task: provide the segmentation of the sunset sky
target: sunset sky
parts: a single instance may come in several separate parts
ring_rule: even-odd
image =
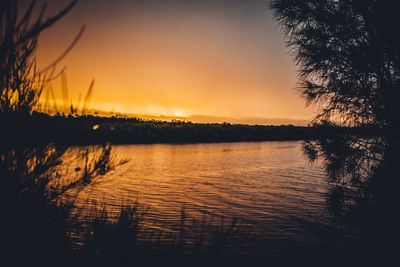
[[[113,0],[80,0],[70,13],[40,36],[37,58],[40,67],[44,67],[63,52],[83,25],[87,25],[81,40],[60,64],[58,68],[66,67],[66,71],[70,98],[76,102],[81,94],[85,94],[92,79],[96,80],[90,108],[125,113],[189,117],[212,121],[218,121],[217,117],[234,122],[259,123],[272,119],[310,120],[313,115],[311,109],[305,107],[304,102],[294,89],[296,85],[296,76],[294,64],[285,46],[282,34],[264,0],[243,1],[239,0],[205,0],[201,1],[187,0]],[[53,14],[70,1],[64,0],[49,0],[47,14]],[[57,97],[61,99],[61,80],[57,80],[52,83]]]

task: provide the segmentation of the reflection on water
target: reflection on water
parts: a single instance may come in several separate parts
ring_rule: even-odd
[[[115,147],[116,153],[121,157],[128,159],[128,163],[105,175],[100,183],[85,189],[80,195],[83,204],[87,198],[110,205],[116,205],[123,201],[133,203],[137,198],[141,205],[148,207],[148,223],[156,227],[167,227],[164,222],[179,224],[182,206],[189,217],[201,219],[204,214],[228,219],[243,218],[253,226],[253,231],[261,238],[297,238],[302,234],[301,230],[292,223],[291,216],[310,216],[314,214],[324,214],[324,195],[326,188],[323,171],[319,165],[310,165],[302,152],[300,142],[264,142],[262,143],[237,143],[178,145],[128,145]],[[68,168],[75,168],[74,164],[68,164]]]
[[[318,158],[322,161],[328,177],[329,189],[327,197],[327,205],[334,219],[339,220],[346,220],[356,213],[366,212],[371,209],[376,205],[376,196],[373,194],[376,187],[375,181],[376,177],[375,173],[384,160],[384,152],[386,145],[382,137],[359,138],[352,136],[337,136],[332,138],[309,141],[303,144],[303,149],[310,159],[312,161]]]
[[[340,137],[309,142],[272,142],[172,145],[161,144],[149,145],[130,145],[116,146],[116,152],[123,158],[128,159],[128,163],[105,175],[100,183],[86,189],[80,193],[81,205],[85,205],[88,198],[94,200],[99,204],[104,203],[115,211],[121,202],[134,203],[137,199],[143,207],[148,208],[146,218],[145,228],[155,231],[171,232],[176,231],[181,223],[181,212],[184,207],[187,217],[201,220],[205,215],[214,219],[211,223],[219,223],[218,217],[228,221],[237,218],[247,227],[246,240],[239,245],[241,250],[253,251],[261,248],[262,253],[273,254],[278,257],[290,257],[294,260],[310,257],[310,251],[317,249],[319,254],[311,257],[322,257],[322,262],[351,261],[362,256],[366,262],[370,259],[361,255],[375,249],[381,236],[376,220],[377,215],[372,207],[376,204],[374,192],[376,185],[375,179],[371,178],[382,162],[386,145],[381,138],[360,139],[340,136]],[[205,229],[191,229],[196,233]],[[74,168],[74,164],[69,164],[68,168]],[[362,246],[358,245],[363,242],[367,242]]]
[[[320,159],[323,163],[324,168],[328,177],[327,183],[329,187],[326,200],[326,205],[333,223],[337,223],[353,232],[359,232],[363,237],[360,241],[360,246],[363,250],[363,257],[366,263],[373,266],[389,264],[395,257],[396,253],[392,244],[397,242],[395,235],[398,231],[397,217],[398,201],[397,197],[399,185],[397,161],[398,163],[399,143],[398,137],[376,136],[359,137],[348,135],[339,135],[334,137],[304,142],[303,147],[305,153],[311,160]]]
[[[103,240],[80,235],[89,233],[97,227],[96,231],[109,232],[107,239],[116,241],[118,251],[127,248],[119,244],[125,238],[127,244],[133,243],[122,231],[116,232],[112,225],[107,226],[107,216],[100,210],[105,209],[112,219],[116,214],[122,226],[133,222],[135,232],[134,238],[143,238],[152,243],[170,238],[189,244],[204,238],[240,237],[233,250],[241,254],[257,253],[284,264],[311,262],[325,265],[350,263],[361,258],[366,262],[378,246],[385,243],[386,235],[379,229],[395,229],[392,221],[394,206],[394,177],[391,173],[396,153],[392,143],[383,138],[354,138],[349,135],[305,142],[263,142],[175,145],[158,144],[152,145],[123,145],[114,147],[115,154],[110,153],[112,146],[59,148],[54,146],[26,149],[9,149],[1,152],[0,170],[3,176],[10,178],[4,180],[3,203],[15,203],[5,206],[9,214],[17,221],[24,222],[16,230],[25,227],[29,218],[41,218],[28,224],[36,231],[25,230],[18,239],[11,235],[10,240],[23,240],[28,235],[43,231],[52,236],[66,230],[76,239],[86,238],[97,252],[97,246],[103,247]],[[95,215],[93,229],[86,232],[83,220]],[[56,208],[60,196],[69,204],[62,209],[62,215]],[[60,228],[49,232],[49,224]],[[53,218],[58,218],[58,222],[48,224]],[[31,242],[37,242],[37,238],[32,235]],[[66,222],[76,220],[73,225]],[[45,213],[33,215],[36,211]],[[117,241],[115,233],[120,233]],[[7,183],[17,181],[16,185]],[[44,204],[46,208],[37,207]],[[131,205],[129,209],[123,207]]]

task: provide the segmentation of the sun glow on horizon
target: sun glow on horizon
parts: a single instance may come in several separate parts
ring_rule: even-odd
[[[196,115],[233,118],[267,118],[308,119],[312,118],[312,111],[306,109],[302,100],[294,91],[296,79],[294,68],[285,49],[281,34],[275,25],[268,10],[261,9],[263,1],[254,1],[243,6],[238,4],[203,2],[192,4],[166,4],[156,1],[116,1],[115,5],[106,1],[93,10],[93,2],[89,0],[82,0],[76,8],[54,27],[45,32],[39,39],[38,60],[39,66],[45,66],[60,54],[72,39],[82,24],[86,24],[86,30],[81,40],[60,64],[67,67],[69,97],[76,101],[83,99],[91,80],[96,80],[92,98],[89,104],[90,109],[129,114],[143,114],[157,116],[188,117]],[[57,80],[53,84],[56,99],[62,99],[60,84]],[[62,5],[57,1],[49,1],[52,6]]]

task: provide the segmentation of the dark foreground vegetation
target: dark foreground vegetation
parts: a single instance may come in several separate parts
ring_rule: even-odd
[[[399,109],[399,43],[398,34],[400,26],[397,10],[389,1],[369,0],[359,1],[273,0],[272,6],[289,39],[288,44],[295,52],[300,69],[302,94],[309,102],[324,104],[318,119],[325,122],[333,119],[341,123],[341,127],[326,123],[310,127],[278,126],[255,126],[220,124],[198,124],[186,122],[171,122],[143,121],[132,118],[104,118],[89,116],[52,116],[33,112],[47,81],[56,78],[55,63],[40,72],[36,67],[35,50],[39,34],[64,16],[78,1],[73,1],[57,14],[46,19],[42,11],[37,19],[33,19],[34,0],[24,12],[19,14],[18,0],[0,1],[0,121],[1,129],[0,158],[0,209],[2,213],[2,262],[11,266],[136,266],[233,266],[389,266],[397,254],[396,245],[398,199]],[[161,231],[145,232],[143,226],[146,222],[146,209],[140,209],[138,204],[128,205],[115,214],[110,214],[107,209],[88,202],[88,207],[93,209],[88,218],[76,205],[76,197],[82,189],[101,180],[102,175],[124,163],[116,158],[109,143],[196,142],[283,140],[294,140],[306,139],[302,147],[311,160],[323,160],[330,188],[326,196],[326,206],[331,215],[332,224],[329,228],[314,221],[301,222],[298,227],[308,226],[311,232],[331,242],[304,247],[300,244],[291,246],[292,240],[284,240],[282,244],[267,240],[259,246],[259,254],[245,254],[246,249],[240,241],[246,239],[246,225],[239,221],[221,223],[217,228],[212,220],[196,221],[187,219],[183,209],[180,227],[169,233]],[[372,238],[349,241],[349,246],[359,248],[356,253],[340,250],[330,250],[334,240],[326,238],[328,233],[339,234],[342,229],[363,233],[365,229],[374,229]],[[79,147],[75,154],[81,164],[73,174],[62,173],[58,169],[64,161],[70,144],[101,144],[95,147]],[[196,234],[193,229],[206,229]],[[342,258],[342,252],[349,253]]]
[[[187,217],[183,208],[181,214],[180,225],[170,231],[155,230],[149,231],[144,230],[148,210],[137,203],[123,205],[119,211],[113,213],[105,206],[100,206],[90,201],[80,208],[75,205],[76,199],[82,189],[94,182],[99,182],[104,174],[123,163],[115,158],[110,145],[88,148],[81,148],[72,155],[77,157],[80,167],[76,169],[75,173],[61,174],[59,168],[63,161],[71,155],[65,148],[52,145],[29,147],[1,147],[0,152],[1,199],[0,206],[2,213],[2,241],[5,245],[2,249],[2,260],[10,263],[14,266],[39,265],[49,266],[54,264],[58,266],[190,266],[211,266],[229,258],[222,257],[246,234],[246,226],[236,220],[224,221],[216,225],[211,217],[198,222]],[[197,232],[191,229],[203,229]]]
[[[319,221],[317,213],[314,217],[289,217],[297,227],[307,230],[313,241],[286,238],[266,240],[250,234],[251,226],[245,218],[227,219],[205,215],[202,220],[187,217],[183,207],[178,222],[173,227],[149,228],[151,210],[140,203],[116,203],[109,206],[100,205],[95,202],[78,203],[79,195],[83,190],[102,182],[103,175],[125,163],[113,151],[111,145],[76,147],[71,151],[65,146],[57,146],[53,144],[31,147],[22,146],[0,147],[1,207],[3,213],[2,230],[2,240],[7,246],[2,250],[4,260],[13,262],[13,266],[39,265],[79,266],[281,266],[376,266],[388,262],[394,250],[389,241],[395,241],[393,234],[397,227],[395,218],[397,181],[392,173],[395,168],[396,152],[383,137],[360,140],[353,136],[338,135],[333,137],[303,142],[304,150],[311,160],[318,158],[324,161],[328,177],[329,190],[326,196],[326,207],[330,215],[328,223]],[[68,164],[70,157],[75,157],[79,166],[69,173],[61,171],[63,164]],[[256,246],[248,247],[249,242]]]
[[[19,114],[0,114],[0,120],[4,126],[3,133],[5,140],[11,144],[35,144],[53,142],[57,144],[69,145],[101,144],[108,142],[115,144],[165,143],[225,142],[244,141],[274,141],[314,139],[318,137],[330,136],[340,133],[364,135],[369,135],[382,132],[380,128],[370,127],[340,127],[332,124],[318,125],[311,127],[306,127],[287,125],[276,126],[248,125],[225,123],[221,124],[213,123],[196,123],[179,121],[171,122],[145,120],[120,116],[112,117],[98,117],[89,115],[79,116],[50,115],[35,112],[31,115],[24,117]]]

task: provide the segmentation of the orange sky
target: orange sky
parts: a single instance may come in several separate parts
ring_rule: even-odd
[[[70,98],[77,101],[80,93],[84,95],[92,79],[95,78],[95,87],[90,104],[91,108],[139,114],[178,116],[200,115],[212,117],[269,119],[278,118],[301,120],[312,118],[311,109],[306,109],[303,100],[295,92],[296,78],[293,64],[284,45],[282,35],[264,1],[180,0],[171,1],[135,0],[94,1],[88,0],[80,0],[77,6],[64,18],[40,36],[37,57],[40,66],[44,66],[61,54],[77,33],[82,25],[86,24],[86,30],[80,41],[59,65],[59,69],[67,67],[66,71]],[[48,15],[52,13],[68,1],[49,1]],[[60,80],[53,82],[57,98],[61,98]]]

